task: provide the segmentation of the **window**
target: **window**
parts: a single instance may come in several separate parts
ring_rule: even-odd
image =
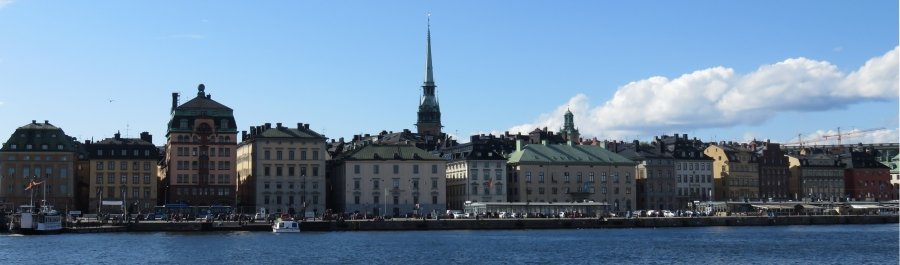
[[[115,177],[114,173],[108,173],[107,178],[107,184],[115,184]]]
[[[373,179],[373,189],[377,189],[376,190],[380,188],[379,186],[380,180],[378,179]]]
[[[432,178],[431,181],[432,185],[432,189],[438,189],[438,182],[437,178]]]
[[[393,165],[393,174],[399,174],[399,165]]]
[[[312,176],[315,176],[313,177],[319,176],[319,167],[317,166],[313,166],[312,169]]]
[[[301,166],[300,169],[300,175],[303,176],[307,176],[307,167],[305,166]]]
[[[151,180],[149,175],[144,175],[143,179],[144,184],[150,184]]]
[[[373,173],[375,174],[379,174],[379,165],[373,165]]]
[[[270,166],[264,166],[264,176],[270,176]]]
[[[419,188],[419,179],[413,179],[412,181],[412,185],[414,190],[418,190]]]
[[[102,161],[98,161],[96,164],[97,171],[98,170],[104,170],[104,163]]]
[[[295,170],[294,166],[289,166],[288,169],[288,176],[294,176],[295,174]]]
[[[301,158],[299,159],[303,160],[307,160],[306,151],[307,150],[301,150]]]
[[[140,184],[140,176],[136,174],[134,175],[133,175],[132,179],[132,183],[135,184]]]
[[[312,159],[314,160],[318,160],[319,155],[318,150],[313,150],[312,153]]]
[[[277,150],[276,153],[276,160],[282,160],[282,152],[281,150]]]
[[[96,176],[96,184],[103,184],[103,175],[102,173],[98,173]]]
[[[360,188],[360,179],[354,179],[354,190],[359,190]]]
[[[544,182],[544,177],[545,177],[543,172],[539,172],[539,178],[538,182],[540,183],[544,183],[545,181]]]
[[[395,189],[399,189],[399,183],[400,183],[398,178],[394,178],[392,181],[393,187]]]
[[[432,172],[433,174],[437,174],[438,172],[438,166],[436,165],[432,165]]]
[[[354,204],[359,205],[360,203],[360,197],[359,195],[355,195],[354,198]]]
[[[419,174],[419,165],[413,165],[413,174]]]
[[[282,173],[283,173],[282,167],[278,166],[280,167],[276,167],[276,176],[280,176],[279,177],[283,175]]]
[[[271,154],[269,150],[265,150],[264,153],[264,159],[266,160],[270,160],[271,158]]]
[[[289,150],[288,153],[288,160],[294,160],[295,158],[294,154],[294,150]]]
[[[438,202],[438,197],[436,196],[432,196],[432,204],[437,204]]]
[[[354,174],[360,174],[360,165],[354,165]]]
[[[532,179],[531,176],[531,172],[529,171],[530,172],[526,172],[526,183],[531,183]]]

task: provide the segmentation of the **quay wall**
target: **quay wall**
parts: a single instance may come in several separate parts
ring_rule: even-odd
[[[709,217],[636,218],[582,219],[553,218],[543,219],[454,219],[441,220],[399,219],[381,221],[359,220],[337,221],[305,221],[301,223],[301,230],[305,232],[314,231],[393,231],[416,230],[493,230],[526,229],[600,229],[633,228],[688,227],[713,226],[761,226],[786,225],[871,224],[900,223],[900,218],[896,215],[889,216],[883,215],[846,215],[842,216],[796,216],[762,217],[750,216]],[[72,233],[127,232],[199,232],[222,231],[271,231],[271,226],[266,222],[247,223],[225,222],[160,222],[141,222],[109,226],[98,223],[81,223],[73,227],[67,227],[63,232]]]
[[[627,219],[623,218],[599,219],[492,219],[476,220],[472,219],[428,220],[347,221],[332,221],[304,222],[301,226],[302,231],[381,231],[418,230],[479,230],[502,229],[569,229],[574,228],[587,229],[659,227],[737,226],[799,225],[850,224],[869,224],[900,223],[900,217],[896,216],[785,216],[783,217],[712,217],[690,218],[685,217],[667,218],[643,218]]]

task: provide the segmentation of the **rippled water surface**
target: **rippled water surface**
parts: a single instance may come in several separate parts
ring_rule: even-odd
[[[195,233],[139,233],[71,234],[39,236],[0,235],[0,264],[302,264],[396,264],[400,262],[411,264],[592,264],[609,263],[674,264],[898,264],[898,224],[870,225],[786,226],[764,227],[719,227],[640,229],[449,231],[371,232],[335,232],[287,234],[274,234],[265,232]]]

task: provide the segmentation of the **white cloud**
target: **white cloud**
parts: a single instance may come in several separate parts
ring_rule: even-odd
[[[192,39],[203,39],[207,36],[200,34],[176,34],[168,36],[170,38]]]
[[[599,106],[592,107],[585,94],[578,94],[551,112],[539,115],[533,122],[512,127],[511,132],[526,132],[545,126],[555,129],[561,126],[565,108],[570,107],[576,118],[576,123],[583,135],[614,138],[648,135],[676,130],[690,130],[708,128],[721,128],[739,125],[757,125],[784,111],[818,111],[843,108],[854,103],[873,101],[887,101],[898,100],[898,58],[900,47],[896,47],[884,55],[870,59],[860,68],[848,74],[842,72],[832,63],[804,58],[792,58],[774,64],[761,66],[755,71],[745,74],[735,74],[734,69],[723,67],[716,67],[699,70],[671,79],[659,76],[631,82],[619,88],[610,100]]]
[[[2,8],[14,2],[13,0],[0,0],[0,8]]]
[[[861,143],[865,144],[874,143],[897,143],[900,138],[900,129],[896,128],[885,128],[863,129],[846,129],[839,132],[835,129],[823,130],[818,130],[808,135],[801,135],[803,145],[831,145],[838,144],[838,139],[837,135],[841,134],[841,144],[854,144]],[[797,138],[785,139],[783,143],[797,144]]]

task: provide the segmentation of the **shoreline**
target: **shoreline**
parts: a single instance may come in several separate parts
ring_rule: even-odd
[[[330,221],[302,221],[301,232],[373,231],[410,231],[433,230],[513,230],[536,229],[592,229],[686,227],[725,226],[765,226],[810,225],[861,224],[877,224],[900,223],[900,215],[841,215],[839,216],[780,216],[776,217],[758,216],[696,217],[659,217],[629,218],[540,218],[518,219],[445,219],[441,220],[405,219],[396,219],[381,221],[364,220]],[[146,232],[206,232],[229,231],[271,231],[270,224],[263,222],[239,224],[235,222],[177,222],[145,221],[119,225],[101,225],[97,223],[83,223],[76,227],[65,227],[62,233]]]

